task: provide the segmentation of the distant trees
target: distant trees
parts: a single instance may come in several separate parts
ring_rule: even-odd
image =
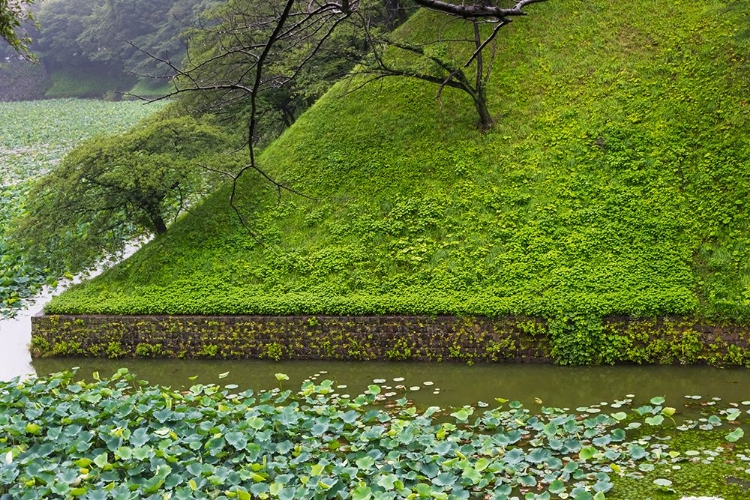
[[[336,81],[346,75],[369,51],[367,39],[356,24],[346,22],[363,2],[358,0],[325,2],[292,0],[229,0],[205,12],[202,24],[185,33],[189,45],[187,57],[181,66],[178,61],[162,60],[163,66],[176,75],[177,88],[182,100],[194,108],[227,115],[241,114],[254,105],[259,122],[252,142],[264,145],[288,126]],[[375,26],[391,27],[407,16],[401,0],[368,0],[369,21]],[[255,78],[259,69],[260,77],[255,88]],[[280,31],[274,36],[276,26]]]
[[[122,74],[124,69],[132,74],[151,74],[158,69],[155,60],[147,55],[143,50],[180,63],[185,52],[185,45],[181,33],[193,25],[200,12],[216,2],[212,0],[47,0],[41,4],[36,16],[41,26],[41,32],[32,47],[48,70],[70,69],[81,71],[95,71],[110,74]]]

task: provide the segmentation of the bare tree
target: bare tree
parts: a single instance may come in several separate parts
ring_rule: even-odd
[[[304,194],[278,182],[259,166],[257,160],[256,145],[263,131],[259,129],[259,100],[262,95],[290,83],[328,40],[336,28],[358,9],[359,0],[280,0],[272,2],[245,3],[231,0],[218,13],[221,17],[210,25],[201,26],[183,65],[178,65],[167,59],[151,55],[167,66],[174,76],[175,90],[163,98],[188,93],[199,94],[207,110],[218,111],[242,100],[249,107],[245,135],[249,161],[237,171],[225,171],[209,167],[231,179],[230,204],[247,229],[245,220],[236,202],[238,182],[249,169],[255,171],[281,191],[286,190],[304,196]],[[281,65],[282,56],[295,62]]]
[[[365,0],[280,0],[253,2],[238,0],[230,0],[213,13],[218,17],[194,30],[185,60],[180,66],[166,58],[153,57],[165,65],[174,78],[175,90],[164,98],[182,94],[198,95],[204,109],[219,112],[242,101],[248,108],[245,137],[250,160],[236,172],[213,169],[231,179],[230,204],[247,229],[246,223],[236,202],[238,182],[250,169],[275,186],[281,195],[282,189],[306,196],[276,181],[257,162],[256,145],[262,137],[260,98],[294,81],[319,51],[329,43],[334,32],[348,20],[357,19],[365,40],[372,44],[376,78],[397,75],[419,78],[439,85],[438,98],[445,86],[462,90],[471,96],[479,115],[482,128],[489,128],[493,122],[486,101],[486,85],[490,75],[495,52],[495,41],[498,31],[516,16],[524,15],[523,8],[540,0],[518,0],[511,8],[500,8],[485,0],[455,4],[434,0],[414,0],[415,4],[473,23],[473,53],[467,61],[457,64],[431,53],[425,47],[391,39],[385,44],[432,60],[439,71],[432,73],[396,67],[387,60],[383,53],[383,38],[374,38],[368,12],[364,12],[374,4]],[[403,10],[400,0],[383,0],[382,7],[397,14]],[[489,23],[493,28],[489,34],[481,27]],[[475,63],[475,74],[470,77],[467,70]],[[489,58],[483,53],[488,46],[492,46]]]
[[[371,76],[366,82],[389,76],[401,76],[415,78],[438,85],[437,97],[439,101],[444,88],[449,87],[463,91],[470,96],[478,114],[480,127],[485,131],[492,126],[493,120],[487,104],[486,88],[492,71],[497,48],[497,36],[500,29],[510,23],[514,17],[526,15],[523,8],[531,4],[541,2],[545,0],[517,0],[512,7],[504,8],[493,5],[490,0],[479,0],[475,2],[455,4],[438,0],[414,0],[415,3],[431,10],[447,14],[453,18],[465,20],[471,23],[473,31],[471,38],[448,41],[454,43],[466,42],[473,46],[473,52],[467,60],[457,61],[434,49],[434,44],[445,41],[439,39],[417,45],[389,35],[379,36],[373,34],[366,19],[362,19],[362,25],[373,48],[372,59],[375,63],[361,70]],[[396,58],[388,57],[388,49],[403,51],[431,63],[430,68],[425,70],[424,65],[395,63]],[[482,25],[491,25],[491,30],[486,29]]]

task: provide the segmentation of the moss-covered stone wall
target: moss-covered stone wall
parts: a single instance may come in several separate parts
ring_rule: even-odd
[[[710,325],[684,318],[659,318],[651,319],[607,318],[596,321],[561,321],[522,317],[492,319],[483,317],[361,316],[342,317],[338,316],[76,316],[51,315],[32,317],[32,355],[36,357],[56,356],[210,358],[225,359],[256,358],[276,359],[461,361],[466,362],[553,362],[564,364],[634,363],[740,365],[750,365],[750,327],[743,325]]]
[[[106,357],[159,357],[235,359],[243,358],[355,360],[505,361],[548,361],[550,348],[544,323],[536,320],[512,318],[497,320],[477,318],[392,316],[367,317],[296,316],[292,317],[258,316],[52,316],[33,317],[32,354],[37,357],[75,355]]]

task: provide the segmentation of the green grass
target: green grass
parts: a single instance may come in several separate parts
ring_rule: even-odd
[[[441,106],[435,100],[436,87],[406,79],[386,79],[347,95],[347,82],[340,83],[262,154],[261,167],[316,201],[284,193],[280,202],[271,186],[249,173],[242,180],[240,205],[256,238],[243,228],[227,204],[228,190],[219,191],[130,259],[95,280],[64,293],[47,307],[49,313],[296,314],[524,314],[563,318],[599,317],[610,314],[634,315],[679,314],[743,321],[750,320],[750,137],[747,62],[734,37],[745,25],[718,0],[702,2],[674,1],[667,10],[656,0],[622,2],[574,0],[539,4],[502,31],[488,99],[497,125],[488,133],[480,133],[469,98],[446,88]],[[403,27],[403,35],[424,40],[443,19],[422,12]],[[448,36],[459,28],[446,26]]]

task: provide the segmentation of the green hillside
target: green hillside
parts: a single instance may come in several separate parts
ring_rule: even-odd
[[[196,314],[373,314],[398,313],[506,315],[524,314],[548,317],[675,314],[750,321],[750,69],[736,36],[748,21],[722,1],[590,0],[551,0],[528,9],[530,15],[503,29],[489,95],[496,126],[487,134],[477,130],[475,113],[468,97],[446,88],[441,106],[435,101],[436,86],[400,78],[382,80],[354,92],[342,81],[262,154],[262,168],[316,200],[284,193],[278,201],[276,189],[251,174],[243,179],[241,204],[253,236],[240,223],[228,204],[228,191],[218,192],[126,262],[90,282],[67,291],[48,305],[47,313]],[[402,28],[404,36],[425,40],[438,23],[434,15],[421,11]]]

